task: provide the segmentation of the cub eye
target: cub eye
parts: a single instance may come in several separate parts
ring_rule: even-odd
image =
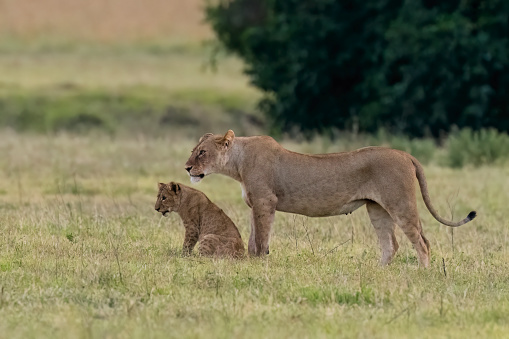
[[[162,198],[162,201],[166,200],[166,197],[164,195]]]

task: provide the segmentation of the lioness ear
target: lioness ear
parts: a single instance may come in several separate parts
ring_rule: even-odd
[[[180,187],[178,183],[171,182],[170,185],[170,189],[177,194],[179,193],[181,188]]]
[[[234,132],[232,130],[228,130],[221,141],[222,145],[226,148],[228,148],[231,144],[235,136]]]
[[[211,133],[207,133],[205,134],[200,138],[198,143],[200,143],[210,137],[214,135]]]

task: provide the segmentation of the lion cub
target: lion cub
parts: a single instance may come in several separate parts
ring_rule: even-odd
[[[206,256],[228,256],[237,258],[244,255],[244,245],[239,232],[237,228],[230,218],[216,205],[209,200],[205,194],[197,190],[179,183],[171,182],[167,184],[159,183],[159,190],[155,206],[155,210],[163,214],[163,216],[168,216],[170,212],[175,211],[182,219],[185,229],[185,238],[183,246],[183,254],[190,254],[197,242],[200,242],[199,247],[199,254]]]

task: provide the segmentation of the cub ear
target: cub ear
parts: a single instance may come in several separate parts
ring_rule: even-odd
[[[166,185],[163,183],[158,183],[158,188],[161,189]]]
[[[235,137],[235,135],[233,131],[232,130],[228,130],[220,142],[225,148],[226,148],[230,147],[232,142]]]
[[[179,193],[181,189],[178,183],[171,182],[170,185],[170,189],[177,194]]]
[[[199,139],[199,143],[200,143],[210,137],[214,135],[211,133],[207,133],[205,134]]]

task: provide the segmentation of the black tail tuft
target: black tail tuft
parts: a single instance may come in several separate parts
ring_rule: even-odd
[[[467,219],[470,221],[474,219],[477,215],[476,211],[472,211],[468,214]]]

